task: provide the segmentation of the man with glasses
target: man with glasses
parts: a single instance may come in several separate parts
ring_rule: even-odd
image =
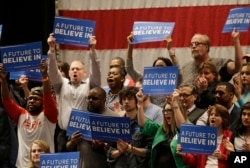
[[[243,54],[242,50],[240,46],[240,42],[239,38],[240,34],[234,29],[231,35],[234,44],[235,52],[235,57],[234,61],[229,59],[225,57],[219,58],[214,58],[210,57],[209,53],[210,49],[210,40],[208,36],[204,34],[196,34],[192,37],[190,45],[191,53],[194,60],[193,61],[186,64],[181,68],[181,75],[180,84],[192,84],[194,80],[198,75],[198,69],[201,64],[202,63],[206,61],[212,61],[215,65],[220,74],[221,78],[221,81],[229,81],[235,73],[239,72],[240,69],[243,62],[242,58]]]
[[[179,92],[179,99],[182,105],[186,111],[189,121],[193,123],[194,124],[196,124],[196,122],[198,119],[205,111],[204,109],[199,109],[201,108],[196,107],[195,102],[197,100],[198,96],[198,92],[194,85],[181,85],[178,90]]]

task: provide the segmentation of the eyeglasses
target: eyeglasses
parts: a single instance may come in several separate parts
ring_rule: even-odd
[[[202,44],[203,45],[208,45],[206,43],[198,42],[191,42],[190,44],[190,48],[192,48]]]
[[[174,111],[171,109],[163,109],[162,112],[165,113],[172,113]]]
[[[182,93],[184,94],[179,94],[179,97],[187,98],[193,94],[188,94]]]
[[[94,96],[88,96],[86,99],[89,101],[91,99],[94,101],[99,100],[99,98]]]

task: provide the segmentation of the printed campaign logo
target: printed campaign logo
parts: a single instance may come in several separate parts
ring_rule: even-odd
[[[0,41],[1,39],[2,29],[2,25],[0,23]]]
[[[167,67],[145,67],[144,69],[143,76],[143,80],[142,85],[143,93],[149,95],[169,94],[173,92],[177,85],[178,77],[178,67],[176,66],[171,66]]]
[[[142,22],[136,21],[138,22],[134,22],[133,29],[134,39],[132,42],[133,44],[158,41],[163,41],[167,36],[171,36],[174,28],[175,23],[173,22]]]
[[[72,109],[67,129],[67,136],[71,135],[75,132],[79,131],[83,134],[83,138],[86,140],[94,140],[92,139],[101,140],[115,142],[120,138],[122,140],[130,142],[132,139],[132,137],[130,129],[130,119],[127,117],[115,117],[105,116],[100,114],[92,113],[85,111],[81,111],[76,109]]]
[[[4,67],[5,71],[9,72],[26,70],[28,69],[32,69],[39,68],[40,66],[40,62],[42,58],[42,42],[40,41],[38,42],[28,43],[24,44],[8,46],[0,47],[1,55],[1,61],[4,65]]]
[[[224,33],[228,32],[232,32],[235,27],[237,30],[238,31],[248,31],[248,30],[250,23],[250,7],[244,7],[242,8],[234,8],[230,10],[228,17],[225,24],[222,32]]]
[[[182,147],[182,152],[188,153],[192,153],[203,154],[209,155],[213,153],[217,146],[217,128],[215,127],[206,126],[202,126],[187,124],[182,124],[180,130],[180,132],[179,141]]]
[[[40,155],[40,168],[78,168],[79,166],[79,159],[80,153],[78,152],[65,152],[63,153],[44,153]]]
[[[54,22],[54,26],[53,31],[55,39],[56,37],[56,42],[60,44],[65,44],[72,45],[88,47],[88,42],[90,38],[90,37],[94,35],[95,25],[95,21],[88,20],[76,19],[64,17],[55,17]]]

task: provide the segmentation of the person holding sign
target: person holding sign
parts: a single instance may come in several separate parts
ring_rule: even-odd
[[[188,167],[183,161],[182,157],[176,154],[176,146],[178,142],[178,138],[179,132],[177,131],[181,124],[187,122],[187,117],[184,110],[180,104],[178,98],[179,100],[179,94],[177,90],[174,91],[172,95],[173,97],[171,103],[167,103],[164,105],[163,112],[164,117],[163,120],[163,124],[156,123],[149,120],[145,118],[143,110],[143,93],[141,89],[137,94],[138,104],[138,122],[141,127],[141,134],[149,136],[154,136],[150,158],[150,168],[162,168],[167,166],[173,168],[184,168]]]
[[[134,87],[124,87],[119,93],[119,100],[120,104],[124,107],[125,113],[124,117],[129,117],[130,119],[130,126],[132,137],[132,142],[130,143],[123,141],[125,140],[119,139],[117,142],[116,148],[110,147],[108,150],[108,161],[109,161],[112,168],[118,168],[122,167],[123,168],[136,167],[147,168],[151,144],[152,137],[151,139],[150,137],[140,134],[140,126],[138,125],[137,116],[137,102],[136,93],[138,92],[138,88]]]
[[[92,167],[99,168],[105,168],[107,167],[105,150],[106,144],[107,142],[104,143],[103,141],[95,140],[89,141],[83,140],[83,136],[79,131],[75,131],[70,137],[66,145],[67,149],[70,151],[76,150],[80,151],[80,160],[79,162],[80,168],[88,168]],[[96,88],[91,89],[87,97],[86,96],[87,106],[87,110],[92,113],[101,114],[105,116],[111,116],[118,117],[120,116],[116,113],[115,113],[108,108],[105,107],[106,95],[106,94],[105,90],[99,87],[94,87]]]
[[[203,155],[199,154],[183,153],[181,151],[182,149],[180,144],[179,143],[176,149],[176,150],[183,158],[186,164],[190,165],[190,166],[199,168],[212,167],[224,168],[228,168],[228,164],[227,160],[229,155],[229,153],[226,148],[225,148],[223,143],[226,139],[230,139],[232,135],[232,133],[229,129],[230,123],[230,119],[229,114],[227,110],[224,106],[218,104],[214,104],[216,105],[210,107],[208,111],[208,126],[217,127],[217,148],[213,153],[212,155]]]
[[[235,73],[238,73],[240,69],[243,62],[242,58],[243,54],[242,50],[240,46],[240,42],[239,37],[240,37],[240,33],[235,30],[237,29],[234,29],[231,35],[235,50],[235,56],[234,61],[229,59],[223,58],[211,58],[209,54],[210,48],[210,40],[208,36],[204,34],[195,34],[192,38],[190,44],[191,53],[194,60],[182,66],[181,70],[181,74],[182,78],[181,79],[180,84],[192,84],[198,74],[198,69],[201,64],[202,63],[206,61],[210,61],[214,63],[221,77],[221,81],[229,81]]]
[[[128,44],[128,48],[126,60],[127,70],[128,73],[134,81],[137,81],[140,76],[142,76],[142,74],[136,70],[134,69],[133,60],[133,46],[132,41],[134,40],[134,36],[132,31],[131,33],[127,38]],[[172,39],[169,37],[167,37],[165,41],[167,42],[167,48],[170,53],[172,61],[168,58],[164,57],[158,57],[158,58],[154,60],[152,67],[172,66],[177,64],[177,60],[175,56],[174,51],[172,47]],[[156,95],[151,95],[151,102],[161,107],[165,104],[166,98],[167,95],[160,95],[154,96]]]
[[[89,53],[89,57],[91,61],[91,65],[90,76],[86,80],[86,70],[83,62],[79,60],[74,60],[70,65],[69,73],[70,81],[62,76],[58,69],[55,49],[56,41],[52,32],[47,40],[49,46],[48,55],[47,53],[48,59],[48,73],[56,95],[57,99],[59,112],[58,121],[59,126],[62,131],[59,133],[57,138],[58,142],[58,148],[57,148],[59,152],[67,151],[66,148],[66,143],[68,138],[66,136],[66,130],[68,125],[71,109],[74,108],[80,110],[87,110],[87,105],[86,98],[88,94],[90,89],[101,85],[100,76],[100,69],[97,61],[97,57],[95,48],[96,44],[96,40],[94,36],[91,37],[89,41],[90,50]]]
[[[29,163],[27,168],[39,168],[40,164],[40,155],[43,153],[50,153],[50,147],[47,142],[46,142],[42,140],[34,140],[31,145],[30,147],[30,151],[29,154],[30,158]]]
[[[228,138],[224,141],[224,145],[226,149],[230,152],[250,152],[250,102],[246,102],[242,107],[240,117],[237,122],[236,130],[233,131],[233,135],[231,139],[231,143]]]
[[[47,72],[47,67],[46,62],[42,59],[40,69],[43,79],[43,88],[39,87],[32,88],[29,95],[26,110],[14,102],[10,95],[8,88],[8,84],[6,78],[6,73],[4,70],[3,64],[0,64],[0,70],[1,86],[2,96],[1,94],[3,104],[8,114],[13,121],[17,124],[18,128],[18,141],[19,145],[18,152],[17,163],[16,164],[17,168],[26,168],[29,158],[28,154],[31,143],[36,139],[41,139],[49,143],[51,151],[54,152],[54,136],[57,119],[58,112],[56,102],[53,95],[50,84]]]

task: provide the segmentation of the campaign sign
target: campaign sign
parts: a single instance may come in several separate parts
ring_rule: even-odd
[[[134,36],[134,40],[132,42],[133,44],[158,41],[163,41],[167,36],[171,36],[174,28],[175,23],[173,22],[134,22],[133,29]]]
[[[148,95],[167,94],[171,93],[176,89],[178,78],[178,67],[176,66],[170,66],[166,67],[146,67],[144,68],[143,77],[143,84],[142,82],[143,93]]]
[[[1,39],[2,29],[2,25],[0,23],[0,41]]]
[[[56,38],[56,42],[62,44],[66,44],[79,46],[83,46],[87,47],[89,43],[88,42],[90,38],[94,33],[95,25],[95,21],[86,20],[70,18],[62,17],[55,17],[54,21],[54,25],[53,29],[54,37]]]
[[[230,152],[230,154],[228,158],[229,168],[248,168],[250,164],[250,152]]]
[[[227,32],[232,32],[233,29],[236,28],[238,32],[239,31],[248,31],[249,26],[250,22],[250,7],[244,7],[242,8],[234,8],[230,10],[228,17],[225,24],[222,32],[224,33]]]
[[[79,164],[79,156],[80,156],[79,152],[66,152],[64,153],[44,153],[40,155],[40,168],[78,168]]]
[[[112,141],[116,142],[119,138],[124,140],[127,141],[131,141],[132,138],[130,130],[130,119],[126,117],[116,117],[104,116],[100,114],[97,114],[84,111],[80,111],[75,109],[72,109],[69,122],[68,124],[67,133],[68,136],[72,135],[74,132],[79,131],[83,134],[83,138],[86,140],[92,140],[92,139],[108,141]]]
[[[20,75],[24,75],[30,80],[28,81],[33,81],[42,82],[42,76],[40,72],[39,71],[35,71],[31,70],[33,71],[18,71],[10,72],[10,74],[9,79],[12,80],[17,80],[22,76]]]
[[[1,57],[1,61],[4,65],[4,67],[5,71],[10,72],[15,71],[19,71],[40,67],[40,62],[42,58],[42,42],[32,42],[34,43],[29,43],[18,45],[8,46],[0,47]]]
[[[211,155],[217,147],[217,127],[203,126],[188,124],[182,124],[180,130],[179,143],[181,144],[182,148],[182,152],[187,153],[193,153],[200,154]]]

